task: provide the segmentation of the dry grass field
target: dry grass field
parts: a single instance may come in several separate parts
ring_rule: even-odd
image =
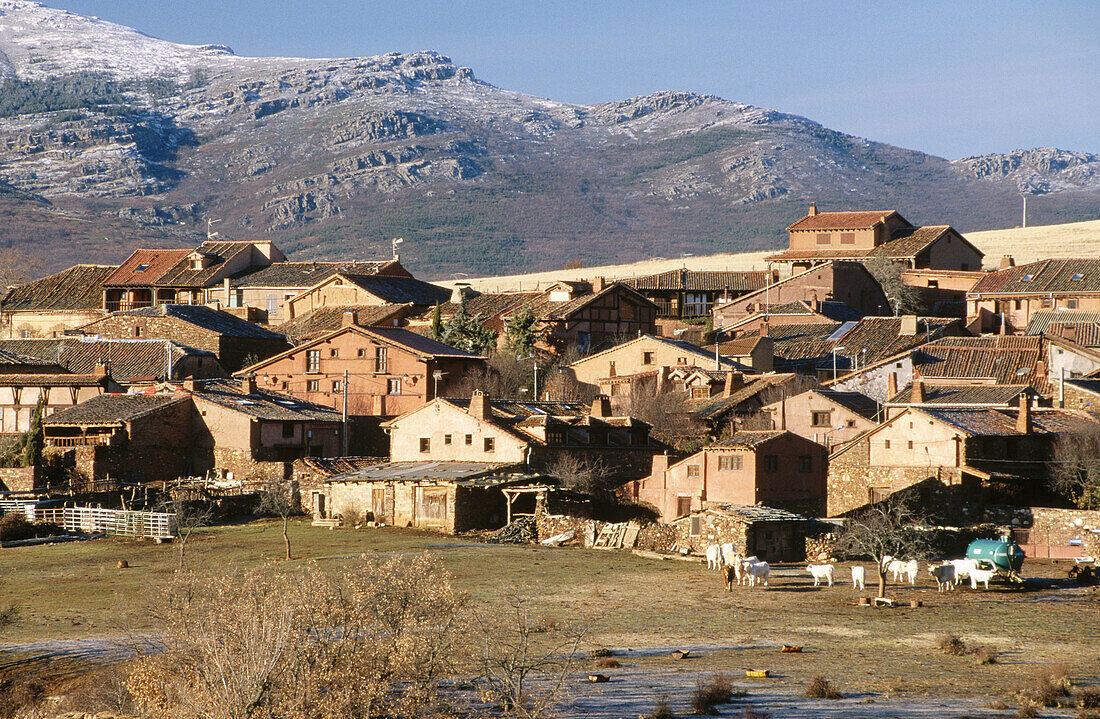
[[[615,279],[624,279],[683,268],[694,270],[763,270],[768,252],[659,258],[631,264],[613,265],[518,275],[476,278],[464,278],[437,282],[450,287],[457,281],[467,282],[478,291],[532,290],[545,287],[553,281],[587,279],[599,276]],[[966,233],[966,237],[986,254],[986,268],[995,268],[1003,254],[1012,255],[1018,264],[1054,257],[1100,257],[1100,220],[1075,223]]]
[[[696,562],[648,559],[625,552],[487,544],[400,529],[330,530],[311,527],[305,520],[291,524],[296,560],[280,563],[281,537],[276,522],[257,521],[205,531],[188,543],[188,566],[205,572],[226,571],[268,563],[291,573],[310,561],[333,567],[362,555],[385,557],[394,553],[434,552],[476,607],[497,612],[509,596],[526,598],[534,615],[549,626],[591,622],[585,648],[612,647],[623,667],[607,670],[647,702],[662,693],[682,699],[698,678],[725,671],[742,678],[744,668],[770,669],[774,678],[749,682],[753,692],[762,692],[777,702],[798,694],[811,676],[825,676],[853,701],[927,703],[949,698],[986,706],[995,699],[1010,702],[1016,689],[1033,682],[1037,669],[1060,662],[1077,681],[1100,683],[1100,590],[1076,587],[1064,580],[1066,566],[1032,559],[1025,564],[1024,576],[1043,579],[1042,586],[1022,591],[991,585],[991,589],[940,594],[924,571],[915,586],[890,586],[888,594],[907,605],[887,610],[855,606],[857,593],[842,582],[831,588],[815,588],[803,566],[776,566],[770,588],[725,590],[718,575]],[[90,542],[0,550],[0,595],[20,605],[23,619],[2,638],[32,651],[58,648],[58,641],[117,638],[154,632],[145,608],[175,570],[175,547],[101,539]],[[951,656],[940,651],[938,633],[955,631],[969,647],[994,646],[999,661],[982,666],[973,655]],[[673,648],[693,648],[696,656],[677,662],[667,656]],[[804,646],[802,654],[780,654],[782,644]],[[838,579],[849,577],[848,564],[837,568]],[[119,558],[128,560],[130,569],[116,569]],[[909,608],[910,599],[922,600],[924,607]],[[580,717],[599,713],[578,710]]]

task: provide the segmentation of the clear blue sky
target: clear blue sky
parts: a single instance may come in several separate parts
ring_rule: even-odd
[[[669,89],[691,90],[807,116],[834,129],[951,158],[1042,145],[1100,153],[1100,1],[949,0],[858,2],[760,0],[590,0],[566,1],[320,0],[47,0],[47,4],[129,25],[151,35],[176,42],[227,44],[240,55],[361,56],[396,50],[438,49],[494,85],[562,101],[593,103]]]

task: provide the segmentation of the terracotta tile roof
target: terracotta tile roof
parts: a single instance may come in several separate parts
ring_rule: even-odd
[[[681,269],[621,281],[636,290],[714,291],[728,290],[739,292],[755,291],[765,286],[768,273],[761,271],[696,271]]]
[[[276,262],[263,267],[252,268],[238,273],[231,278],[231,286],[239,288],[295,288],[306,289],[338,273],[345,272],[359,276],[374,275],[381,269],[393,263],[392,259],[381,261],[322,262]]]
[[[24,367],[28,366],[39,367],[61,367],[55,362],[49,361],[45,361],[38,357],[20,354],[4,349],[0,349],[0,366],[17,366]]]
[[[225,263],[241,254],[251,255],[255,244],[248,242],[216,241],[206,241],[195,252],[209,256],[214,262],[204,269],[194,270],[190,269],[190,263],[186,255],[155,282],[160,286],[175,286],[199,288],[206,287],[216,283]]]
[[[1008,407],[1017,406],[1019,395],[1024,392],[1033,393],[1032,387],[1026,384],[1013,384],[1009,385],[937,384],[925,383],[923,388],[924,404],[968,406],[991,406]],[[910,405],[912,398],[912,385],[908,384],[886,403],[892,405]]]
[[[699,400],[689,399],[688,405],[691,416],[701,421],[716,421],[730,412],[736,412],[741,404],[753,399],[766,390],[775,387],[779,387],[793,379],[795,375],[791,373],[779,373],[766,375],[745,377],[746,382],[745,386],[731,393],[729,397],[718,396]]]
[[[805,259],[836,260],[862,260],[879,255],[894,259],[902,259],[913,258],[952,229],[948,226],[927,226],[901,229],[894,232],[890,240],[873,248],[787,250],[767,257],[768,260],[786,261]]]
[[[611,429],[637,426],[648,427],[646,423],[636,419],[623,416],[599,418],[590,415],[591,407],[585,403],[549,401],[526,402],[519,400],[490,399],[491,423],[526,442],[545,445],[545,440],[527,430],[534,427],[557,427],[567,431],[571,428],[601,426]],[[445,401],[468,412],[470,400],[466,398],[460,399],[446,398]],[[629,445],[629,438],[621,438],[623,442],[611,443],[625,446]],[[615,438],[610,431],[608,435],[609,442]]]
[[[101,283],[106,286],[155,285],[159,279],[175,266],[180,260],[187,257],[191,250],[183,249],[137,249],[113,272]]]
[[[66,338],[0,340],[0,349],[40,359],[45,362],[57,364],[75,374],[93,374],[97,364],[104,362],[108,365],[111,377],[122,384],[128,384],[137,379],[165,377],[169,360],[174,368],[184,357],[200,355],[216,361],[215,355],[210,352],[193,348],[167,340],[110,340],[81,337],[64,337]]]
[[[892,210],[885,211],[851,211],[819,212],[815,215],[807,215],[788,227],[787,231],[812,230],[852,230],[869,229],[879,224],[884,220],[896,216],[904,221],[896,211]]]
[[[107,277],[116,271],[117,266],[83,264],[74,266],[55,274],[12,288],[0,303],[0,309],[5,312],[41,310],[96,310],[103,306],[103,284]]]
[[[196,380],[194,391],[189,392],[198,400],[204,400],[231,410],[264,420],[277,421],[314,421],[337,422],[342,421],[341,413],[331,408],[289,396],[258,388],[255,392],[246,395],[242,390],[240,382],[231,380]],[[182,385],[173,385],[179,390]]]
[[[467,312],[470,316],[479,318],[483,320],[499,318],[504,316],[529,304],[537,315],[536,307],[541,308],[548,303],[543,292],[507,292],[503,293],[484,293],[467,297],[465,303]],[[441,316],[444,320],[454,315],[458,310],[460,304],[449,301],[440,304],[440,310]],[[430,318],[434,312],[433,308],[427,312],[421,315],[420,318]]]
[[[64,374],[0,374],[0,387],[81,387],[106,386],[108,378],[102,375],[88,374],[76,374],[66,373]]]
[[[1049,259],[989,273],[972,288],[971,294],[1047,294],[1100,293],[1100,259]]]
[[[474,354],[448,346],[430,338],[402,328],[381,326],[363,327],[356,326],[356,329],[361,332],[385,340],[392,344],[403,347],[413,353],[435,357],[468,358],[476,359],[481,357]]]
[[[751,448],[784,435],[785,431],[753,430],[741,430],[726,438],[708,445],[703,451],[710,449],[741,448]]]
[[[1096,348],[1100,346],[1100,323],[1063,323],[1059,322],[1049,324],[1048,334],[1071,341],[1086,347]]]
[[[943,422],[969,436],[1019,436],[1023,434],[1016,429],[1018,410],[991,408],[944,408],[921,406],[918,411]],[[1098,421],[1095,417],[1084,412],[1071,410],[1042,408],[1031,410],[1032,433],[1042,434],[1080,433],[1095,429]]]
[[[398,304],[409,303],[429,306],[447,301],[452,293],[445,288],[412,278],[381,275],[371,275],[351,274],[342,272],[338,275],[388,304]]]
[[[163,317],[176,319],[226,337],[258,339],[285,340],[283,335],[272,331],[223,311],[202,305],[169,304],[114,312],[108,317]],[[96,326],[104,321],[98,320],[80,328],[89,334],[94,334]]]
[[[60,410],[43,419],[44,426],[90,426],[118,425],[157,411],[180,402],[189,401],[186,396],[175,394],[145,395],[141,394],[103,394],[71,407]]]
[[[980,337],[952,337],[940,339],[921,347],[914,356],[914,360],[923,376],[929,378],[978,378],[991,379],[999,384],[1009,385],[1028,384],[1042,395],[1049,395],[1052,389],[1049,379],[1036,375],[1037,362],[1045,357],[1042,338],[1022,336],[984,336]]]
[[[459,484],[472,484],[476,486],[492,486],[510,483],[525,483],[530,481],[534,475],[506,471],[511,468],[522,470],[522,465],[499,463],[431,461],[413,461],[409,462],[382,462],[328,478],[326,482],[339,483],[405,481],[448,482]]]
[[[1100,312],[1064,309],[1050,309],[1035,311],[1024,334],[1028,335],[1037,336],[1048,333],[1065,338],[1071,327],[1075,328],[1080,336],[1082,328],[1100,325]],[[1078,343],[1087,346],[1098,346],[1078,339]],[[1085,329],[1085,335],[1091,337],[1093,330]]]
[[[658,343],[678,350],[705,363],[713,363],[714,359],[713,344],[708,352],[705,348],[683,340],[660,337],[644,334],[636,338],[602,351],[588,355],[569,366],[589,362],[597,358],[629,345],[639,343]],[[721,364],[731,366],[738,364],[727,359],[722,359]]]
[[[300,343],[314,338],[320,335],[340,329],[343,325],[344,313],[355,312],[356,323],[362,326],[391,325],[394,318],[401,318],[411,311],[413,304],[384,304],[382,305],[341,305],[320,307],[306,314],[288,321],[277,327],[278,331],[287,336],[291,342]]]
[[[388,462],[386,457],[350,457],[324,458],[308,457],[301,460],[308,467],[328,476],[352,472]]]

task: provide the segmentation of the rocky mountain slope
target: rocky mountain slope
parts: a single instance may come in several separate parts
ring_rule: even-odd
[[[150,38],[129,28],[19,0],[0,0],[0,215],[0,244],[20,247],[50,266],[118,259],[136,244],[192,244],[214,219],[221,235],[241,239],[269,237],[299,258],[384,255],[392,236],[404,236],[403,260],[424,276],[556,268],[573,259],[588,263],[766,248],[781,243],[784,229],[812,198],[825,208],[894,207],[914,222],[949,222],[962,230],[1013,225],[1021,192],[1047,195],[1030,209],[1035,223],[1091,218],[1100,204],[1100,158],[1086,153],[1032,150],[952,161],[839,133],[804,118],[704,95],[673,91],[590,107],[554,102],[490,86],[440,53],[422,52],[342,59],[244,58],[219,45],[187,46]]]

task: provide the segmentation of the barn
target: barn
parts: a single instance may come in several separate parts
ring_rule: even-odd
[[[691,548],[694,553],[704,554],[708,545],[733,543],[739,553],[749,556],[754,555],[767,562],[799,562],[805,560],[805,538],[813,524],[813,520],[788,511],[764,506],[720,505],[694,511],[673,521],[678,546]]]

